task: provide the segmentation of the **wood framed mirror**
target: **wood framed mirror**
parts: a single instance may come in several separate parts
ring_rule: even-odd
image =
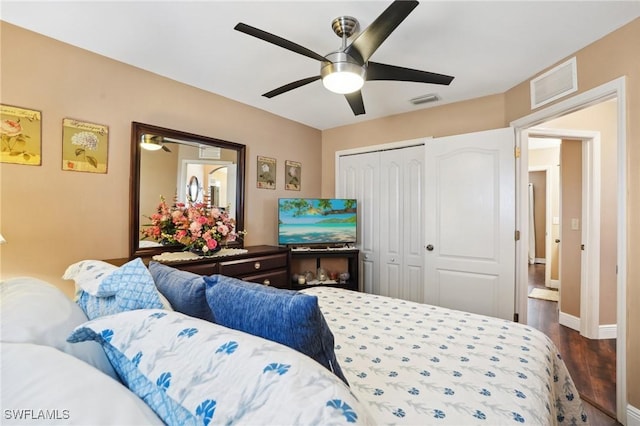
[[[156,212],[162,196],[170,206],[176,202],[188,203],[188,198],[196,197],[195,202],[206,202],[211,206],[226,210],[236,220],[236,230],[244,231],[245,145],[213,138],[132,121],[130,197],[130,257],[151,256],[165,252],[182,250],[180,245],[164,245],[152,238],[144,237],[142,231],[150,222],[149,217]],[[227,243],[231,247],[242,247],[242,240]]]

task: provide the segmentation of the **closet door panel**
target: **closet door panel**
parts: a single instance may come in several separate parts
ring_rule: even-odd
[[[424,230],[424,146],[417,146],[402,150],[404,155],[403,216],[403,221],[405,225],[403,229],[404,250],[403,255],[403,265],[405,286],[404,299],[422,303],[424,299],[424,259],[425,255]]]
[[[361,281],[360,288],[369,293],[373,293],[379,279],[378,268],[378,254],[376,250],[378,243],[378,225],[379,181],[379,154],[378,152],[339,157],[339,181],[337,187],[337,197],[346,198],[355,198],[358,202],[358,210],[357,215],[358,225],[357,246],[360,250],[362,262],[361,267]]]
[[[379,231],[380,275],[383,282],[380,286],[380,294],[384,296],[397,297],[401,293],[402,281],[402,257],[405,243],[403,230],[405,225],[403,219],[402,193],[404,184],[402,162],[403,156],[401,150],[381,151],[380,158],[380,226]]]

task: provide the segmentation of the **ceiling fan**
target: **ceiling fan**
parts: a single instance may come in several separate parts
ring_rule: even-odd
[[[347,46],[347,41],[358,29],[358,19],[348,16],[342,16],[332,20],[332,29],[342,40],[341,48],[324,56],[288,40],[240,22],[233,28],[236,30],[321,62],[320,74],[292,82],[263,94],[268,99],[321,79],[326,88],[336,93],[344,94],[355,116],[365,114],[365,110],[361,91],[364,81],[383,80],[405,81],[449,85],[454,77],[450,76],[369,61],[369,59],[385,40],[412,11],[418,5],[418,1],[410,1],[396,0]]]

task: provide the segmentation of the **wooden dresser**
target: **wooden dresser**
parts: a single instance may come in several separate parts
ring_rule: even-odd
[[[290,288],[290,250],[285,247],[261,245],[243,247],[249,252],[236,255],[195,260],[166,263],[166,265],[179,269],[203,275],[221,274],[249,281],[286,289]],[[130,259],[110,259],[105,261],[113,264],[120,265],[125,263]],[[142,258],[147,265],[151,258]]]

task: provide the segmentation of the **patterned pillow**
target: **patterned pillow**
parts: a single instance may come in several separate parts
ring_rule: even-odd
[[[368,424],[372,422],[364,407],[343,383],[332,374],[307,357],[285,346],[176,312],[161,310],[135,310],[93,320],[77,328],[67,340],[71,342],[94,340],[102,344],[105,352],[127,386],[147,403],[166,424],[321,424]]]
[[[101,271],[91,278],[91,268],[86,268],[87,273],[90,277],[88,283],[82,280],[85,276],[80,274],[76,279],[76,284],[80,289],[77,295],[77,303],[84,311],[90,320],[99,317],[129,310],[149,308],[164,308],[152,276],[140,258],[137,258],[110,272]]]
[[[334,337],[319,308],[317,297],[289,290],[279,289],[220,275],[203,278],[207,284],[206,297],[216,323],[231,328],[239,330],[286,345],[314,359],[335,374],[348,385],[348,381],[344,375],[334,353]]]
[[[213,316],[207,303],[205,294],[206,286],[202,276],[191,272],[179,270],[175,268],[152,261],[149,265],[149,270],[159,291],[167,298],[174,310],[186,314],[190,316],[207,320],[213,322]]]
[[[118,269],[115,265],[99,260],[82,260],[71,265],[67,268],[62,278],[66,280],[74,280],[77,286],[77,296],[81,290],[93,295],[103,297],[114,295],[116,293],[106,294],[99,294],[99,288],[101,283],[105,276]]]

